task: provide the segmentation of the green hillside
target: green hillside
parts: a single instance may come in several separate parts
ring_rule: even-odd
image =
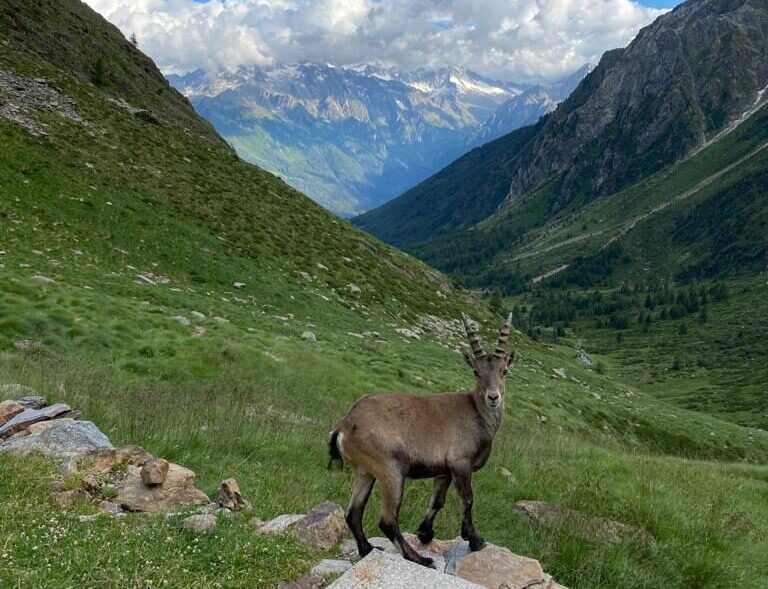
[[[493,339],[500,318],[436,271],[334,217],[273,176],[239,160],[132,45],[82,3],[56,0],[28,3],[13,0],[0,5],[0,347],[0,383],[21,383],[80,409],[118,445],[132,443],[196,471],[199,486],[211,495],[224,477],[235,476],[261,519],[304,510],[325,499],[346,504],[352,475],[326,472],[327,433],[357,398],[370,391],[401,390],[422,394],[471,387],[472,377],[455,349],[464,344],[457,316],[466,311],[484,322],[484,342]],[[506,420],[489,464],[476,478],[475,521],[488,540],[540,559],[556,578],[571,588],[720,588],[739,578],[740,587],[759,589],[768,580],[767,541],[768,437],[763,432],[676,407],[622,381],[608,351],[593,368],[582,364],[574,347],[514,334],[520,358],[509,378]],[[276,587],[280,579],[304,573],[318,559],[287,537],[261,536],[238,515],[202,540],[180,533],[177,520],[135,516],[84,523],[59,511],[48,496],[54,468],[48,461],[0,455],[0,587]],[[649,530],[656,542],[606,543],[567,527],[539,528],[524,521],[511,506],[521,498],[552,501],[597,516],[614,518]],[[428,481],[408,486],[401,521],[413,530],[431,494]],[[453,496],[436,526],[440,537],[454,537],[458,531],[459,507]],[[375,504],[365,527],[377,535]],[[408,336],[404,329],[419,330],[419,339]]]

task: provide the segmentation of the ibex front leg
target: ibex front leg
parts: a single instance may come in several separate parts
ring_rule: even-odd
[[[433,495],[428,509],[423,520],[419,526],[417,534],[420,541],[424,544],[430,543],[434,537],[433,523],[437,514],[444,505],[446,499],[446,495],[451,482],[451,476],[443,476],[435,477]]]
[[[471,482],[471,468],[465,471],[453,472],[453,481],[461,500],[463,509],[462,516],[461,535],[463,539],[469,541],[470,548],[473,552],[482,549],[485,545],[485,541],[475,530],[472,519],[473,493]]]

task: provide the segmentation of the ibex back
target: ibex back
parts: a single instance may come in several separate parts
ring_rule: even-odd
[[[381,489],[381,510],[379,527],[405,558],[425,566],[433,566],[432,559],[422,557],[403,539],[398,520],[406,478],[434,478],[434,492],[428,509],[418,529],[418,538],[425,544],[434,539],[433,524],[436,515],[443,506],[449,486],[453,483],[462,502],[463,509],[461,534],[473,550],[480,550],[486,543],[475,530],[472,519],[473,492],[471,481],[472,473],[483,467],[489,457],[493,440],[500,426],[504,410],[505,377],[515,354],[506,352],[512,314],[500,330],[499,339],[493,354],[487,355],[482,349],[476,333],[466,317],[462,317],[473,354],[464,356],[476,376],[475,391],[463,393],[445,393],[428,396],[397,394],[368,395],[358,401],[336,429],[331,432],[330,451],[332,461],[347,460],[356,474],[346,520],[356,540],[360,555],[364,556],[372,550],[362,528],[364,510],[374,484],[378,479]]]

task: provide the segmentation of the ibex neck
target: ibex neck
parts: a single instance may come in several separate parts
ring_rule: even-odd
[[[487,434],[492,438],[496,435],[500,427],[504,413],[504,405],[503,400],[499,407],[493,409],[489,408],[483,400],[478,398],[479,396],[476,391],[473,395],[473,400],[482,425]]]

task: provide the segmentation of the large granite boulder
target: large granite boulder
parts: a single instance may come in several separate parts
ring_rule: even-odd
[[[503,587],[510,589],[552,589],[553,585],[552,577],[545,573],[537,560],[517,555],[505,548],[492,545],[487,545],[483,550],[471,553],[457,562],[455,574],[476,584],[491,589],[497,589]]]
[[[393,554],[375,549],[328,587],[331,589],[482,589],[481,585],[422,566],[403,559],[399,554]]]
[[[55,456],[64,460],[114,448],[108,438],[92,423],[88,421],[79,421],[69,418],[63,418],[50,421],[43,421],[31,424],[24,430],[14,435],[0,443],[0,451],[7,452],[27,452],[36,451],[46,455]]]

